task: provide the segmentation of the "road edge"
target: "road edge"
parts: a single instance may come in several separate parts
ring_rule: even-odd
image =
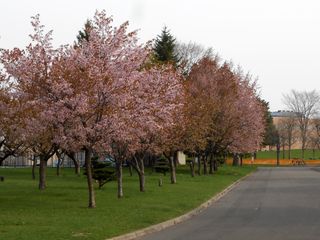
[[[257,169],[256,169],[234,182],[226,188],[212,197],[212,198],[203,203],[199,206],[192,210],[182,215],[177,217],[148,227],[129,233],[115,237],[109,238],[105,240],[133,240],[146,235],[149,234],[157,232],[169,227],[185,221],[196,215],[197,215],[203,211],[211,205],[220,199],[232,190],[242,181],[253,174],[253,173],[257,171]]]

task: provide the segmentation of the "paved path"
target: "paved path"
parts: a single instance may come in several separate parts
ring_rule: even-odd
[[[258,240],[296,240],[307,240],[311,239],[320,240],[320,169],[309,167],[282,167],[280,168],[260,168],[252,175],[242,182],[233,190],[202,213],[187,221],[169,228],[157,233],[146,236],[144,240],[243,240],[249,240],[253,239]]]

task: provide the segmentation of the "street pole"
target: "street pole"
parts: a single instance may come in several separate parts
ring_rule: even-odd
[[[277,150],[277,166],[281,165],[280,164],[279,160],[280,154],[280,145],[279,142],[276,146]]]

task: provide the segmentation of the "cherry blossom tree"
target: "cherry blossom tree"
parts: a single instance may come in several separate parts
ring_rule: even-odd
[[[257,92],[256,82],[251,80],[250,74],[244,76],[240,75],[236,75],[238,79],[239,83],[238,88],[236,99],[237,112],[236,112],[239,117],[235,119],[235,127],[233,133],[231,137],[232,141],[229,147],[231,152],[244,153],[249,153],[254,151],[258,149],[263,139],[262,139],[264,131],[264,126],[263,107],[260,103]]]
[[[184,102],[184,89],[181,82],[181,77],[179,73],[174,70],[172,66],[157,66],[152,69],[148,69],[145,73],[145,83],[137,85],[133,91],[131,91],[135,100],[141,99],[136,103],[136,108],[132,115],[136,115],[135,119],[136,123],[130,130],[131,134],[135,140],[129,142],[129,148],[133,166],[139,175],[140,183],[140,191],[144,191],[144,164],[143,160],[146,153],[161,153],[164,149],[162,144],[159,145],[159,139],[168,141],[166,133],[171,129],[181,124],[178,120],[181,114]]]
[[[15,97],[13,92],[11,92],[11,86],[12,84],[8,78],[4,73],[0,72],[0,167],[6,159],[11,156],[14,156],[24,151],[24,145],[22,141],[19,141],[19,136],[21,132],[20,132],[18,127],[20,123],[19,113],[20,112],[16,110],[19,108],[19,103]]]
[[[55,134],[55,124],[56,120],[50,111],[49,104],[50,102],[48,96],[50,95],[52,66],[58,52],[51,46],[51,37],[52,31],[44,34],[44,26],[40,24],[39,15],[32,18],[32,25],[34,29],[34,33],[30,35],[32,42],[23,51],[16,48],[12,50],[1,50],[1,62],[4,66],[5,72],[14,84],[12,84],[12,91],[19,104],[19,117],[20,123],[19,127],[20,131],[18,138],[34,150],[36,155],[40,156],[40,170],[39,189],[42,190],[46,188],[46,165],[49,158],[54,154],[56,147],[53,141]]]
[[[82,42],[81,47],[69,47],[59,59],[59,63],[54,66],[54,94],[60,101],[54,105],[52,111],[61,114],[58,118],[59,122],[58,132],[55,142],[64,148],[74,151],[85,149],[89,196],[89,207],[95,207],[94,193],[90,174],[91,156],[95,154],[102,156],[106,154],[111,155],[116,161],[118,185],[118,197],[123,197],[122,180],[122,163],[134,153],[139,150],[139,139],[145,139],[149,133],[155,133],[174,124],[174,115],[179,109],[182,104],[183,89],[178,75],[174,70],[167,66],[144,68],[144,64],[150,53],[150,44],[138,44],[137,32],[127,32],[128,23],[124,23],[119,27],[112,27],[112,18],[106,16],[106,12],[97,12],[91,22],[92,26],[89,33],[89,40]]]
[[[250,81],[250,75],[243,76],[240,72],[235,72],[229,63],[224,63],[220,66],[218,58],[210,58],[206,57],[193,66],[188,79],[189,83],[188,94],[189,99],[191,113],[188,118],[193,119],[198,124],[191,125],[189,130],[195,138],[190,138],[194,151],[196,151],[199,161],[198,173],[200,173],[200,160],[204,165],[204,173],[206,174],[208,170],[208,159],[210,162],[210,172],[217,169],[217,163],[215,156],[223,154],[225,151],[237,153],[248,152],[257,149],[261,141],[261,136],[263,129],[262,109],[258,102],[255,82]],[[197,133],[200,129],[196,126],[201,126],[203,132]]]
[[[201,172],[201,160],[204,164],[204,169],[206,173],[207,164],[205,152],[208,142],[208,138],[210,130],[210,126],[216,126],[211,124],[213,119],[212,118],[215,114],[218,101],[218,87],[217,82],[214,77],[215,77],[219,68],[218,60],[205,57],[193,66],[188,78],[187,85],[188,93],[187,126],[186,130],[187,136],[186,138],[188,151],[194,153],[198,160],[198,176]]]

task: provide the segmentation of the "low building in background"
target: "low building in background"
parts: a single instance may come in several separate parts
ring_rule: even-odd
[[[281,110],[270,113],[273,118],[273,122],[279,134],[280,145],[287,150],[289,149],[289,142],[290,136],[291,138],[291,149],[301,149],[302,144],[300,136],[300,132],[298,120],[298,113],[293,112],[289,111],[282,111]],[[306,149],[318,149],[320,146],[319,134],[320,132],[320,118],[318,117],[310,120],[307,132],[308,138],[307,145]],[[289,134],[291,131],[291,136]]]

